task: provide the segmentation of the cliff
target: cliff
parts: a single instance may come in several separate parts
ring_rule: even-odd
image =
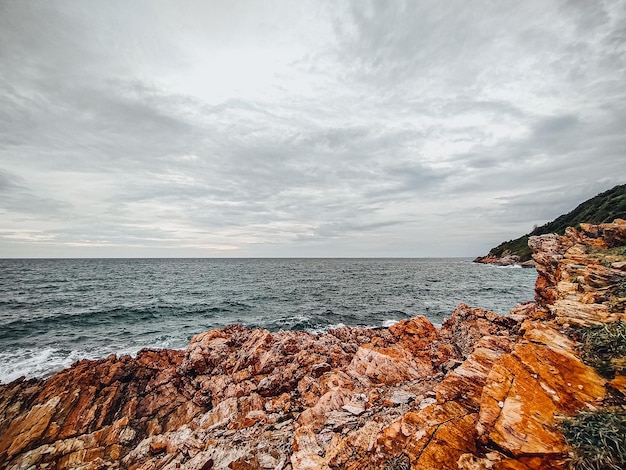
[[[626,220],[602,225],[581,225],[580,230],[568,229],[564,236],[548,235],[530,239],[538,272],[535,301],[519,305],[506,316],[460,304],[439,329],[422,316],[400,322],[387,329],[341,328],[317,335],[305,332],[252,330],[236,325],[195,335],[185,351],[143,350],[134,358],[113,356],[97,361],[81,361],[45,380],[19,380],[0,387],[0,464],[5,469],[47,468],[52,469],[225,469],[525,469],[566,468],[573,451],[563,433],[562,420],[583,410],[599,410],[604,406],[624,403],[626,380],[622,367],[602,376],[591,364],[578,343],[582,329],[626,319]]]
[[[529,233],[515,239],[504,242],[490,250],[488,255],[475,258],[475,262],[487,264],[505,265],[520,264],[526,267],[534,266],[531,256],[531,249],[528,244],[530,237],[553,233],[562,235],[568,227],[576,227],[583,223],[599,224],[626,218],[626,184],[616,186],[609,190],[599,194],[579,205],[571,211],[558,217],[554,220],[543,225],[535,228]]]

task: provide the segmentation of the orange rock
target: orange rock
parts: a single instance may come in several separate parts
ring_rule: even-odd
[[[403,348],[395,345],[385,348],[375,348],[368,345],[360,347],[354,357],[350,365],[349,370],[350,375],[356,378],[363,378],[376,383],[392,384],[428,376],[433,374],[432,365],[429,358],[425,361],[416,361],[414,356],[410,352]]]
[[[165,441],[152,441],[149,446],[150,452],[153,454],[158,454],[166,451],[167,446],[167,442]]]
[[[36,405],[25,415],[19,417],[12,422],[0,441],[0,458],[5,454],[10,458],[17,454],[32,443],[37,441],[45,432],[53,416],[60,401],[60,397],[54,397],[40,405]]]
[[[478,430],[483,442],[492,442],[508,453],[518,456],[536,454],[560,455],[567,453],[568,449],[556,421],[559,415],[571,414],[605,397],[604,380],[591,368],[582,363],[573,349],[567,348],[571,341],[555,330],[542,325],[537,333],[527,332],[529,338],[548,343],[540,344],[523,341],[516,346],[511,354],[502,355],[494,364],[482,393]],[[532,325],[525,325],[528,332]]]
[[[430,406],[418,412],[408,412],[402,418],[383,430],[377,441],[377,455],[382,464],[389,456],[398,455],[401,451],[407,455],[413,468],[428,469],[456,469],[458,461],[462,454],[475,451],[475,424],[478,416],[455,402],[448,402]]]

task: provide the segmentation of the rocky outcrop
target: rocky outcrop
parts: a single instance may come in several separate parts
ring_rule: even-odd
[[[626,265],[623,248],[626,243],[626,221],[618,219],[614,223],[598,225],[581,224],[580,231],[568,227],[565,236],[548,235],[531,239],[529,243],[534,252],[534,257],[537,263],[538,279],[536,285],[536,300],[542,307],[546,308],[559,324],[566,325],[586,326],[625,319],[626,295]]]
[[[558,424],[563,417],[601,406],[608,392],[622,394],[626,378],[619,375],[609,382],[581,360],[571,327],[624,319],[626,265],[621,247],[626,243],[626,221],[598,226],[583,225],[580,231],[569,229],[564,237],[547,235],[531,240],[538,272],[535,302],[518,305],[507,317],[460,304],[439,329],[420,316],[398,323],[387,329],[341,328],[317,335],[305,332],[253,330],[237,325],[196,335],[185,351],[143,350],[135,358],[114,356],[98,361],[82,361],[45,380],[20,380],[0,387],[0,467],[8,469],[46,468],[207,469],[520,469],[566,468],[569,449]]]
[[[531,268],[536,266],[535,261],[531,260],[523,260],[517,255],[509,252],[505,252],[500,256],[489,254],[485,256],[480,256],[474,259],[473,262],[481,264],[489,264],[499,266],[520,266],[526,268]]]

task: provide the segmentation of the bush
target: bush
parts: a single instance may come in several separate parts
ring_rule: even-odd
[[[618,321],[583,329],[579,332],[582,341],[581,352],[582,357],[585,362],[597,369],[600,374],[608,378],[613,378],[616,372],[626,372],[626,369],[624,365],[626,356],[626,322]]]
[[[411,463],[409,457],[405,454],[400,454],[388,460],[383,470],[411,470]]]
[[[595,412],[580,412],[576,417],[563,421],[563,433],[572,449],[571,469],[579,470],[601,470],[608,469],[622,470],[626,468],[626,410],[622,408],[613,408]]]

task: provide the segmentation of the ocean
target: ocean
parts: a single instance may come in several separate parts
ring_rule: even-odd
[[[473,263],[468,259],[446,259],[8,259],[0,260],[0,382],[7,383],[21,376],[45,377],[83,358],[101,358],[111,354],[133,354],[145,347],[185,348],[192,336],[206,330],[238,323],[254,328],[307,330],[316,333],[341,325],[376,327],[388,326],[401,319],[423,314],[438,326],[460,302],[505,314],[518,303],[534,299],[535,269],[500,268]]]

